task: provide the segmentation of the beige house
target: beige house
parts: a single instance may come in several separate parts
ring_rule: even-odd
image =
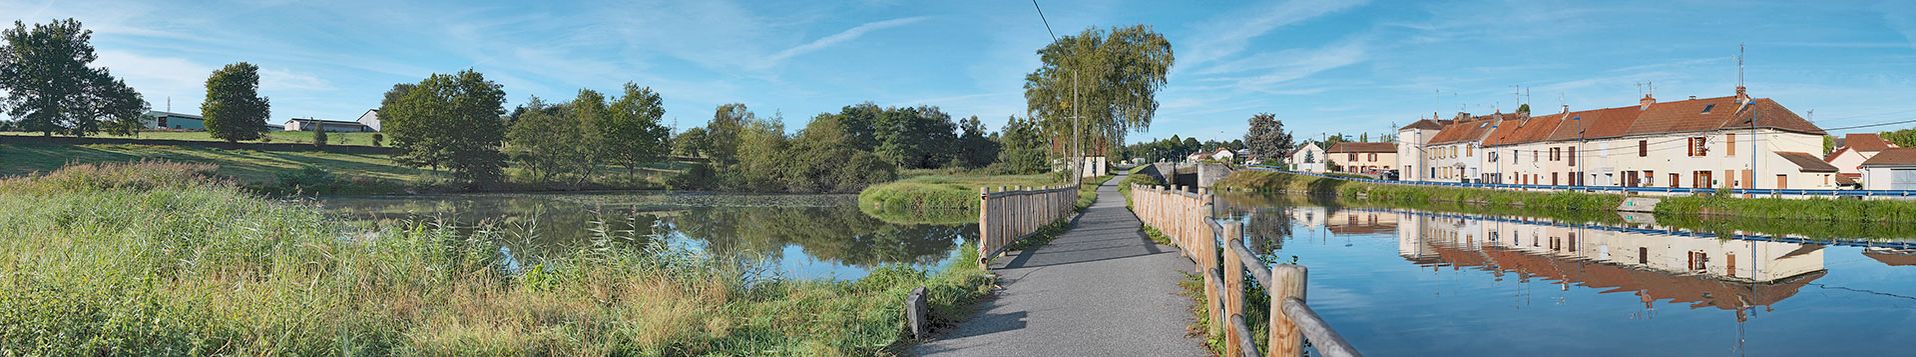
[[[1531,116],[1527,113],[1472,118],[1461,114],[1458,121],[1445,126],[1424,148],[1432,158],[1426,161],[1433,181],[1501,183],[1535,185],[1584,185],[1633,187],[1834,189],[1838,170],[1813,153],[1820,152],[1824,131],[1771,99],[1748,97],[1740,88],[1735,96],[1660,102],[1647,94],[1638,105],[1571,112],[1567,106],[1557,113]]]
[[[1397,165],[1397,149],[1395,143],[1381,142],[1339,142],[1327,151],[1330,163],[1334,163],[1339,172],[1352,173],[1370,173],[1374,171],[1394,169]]]
[[[1453,120],[1437,120],[1434,112],[1431,119],[1421,119],[1399,129],[1396,139],[1401,179],[1405,180],[1426,181],[1430,179],[1429,164],[1429,154],[1424,149],[1446,125],[1452,124]]]

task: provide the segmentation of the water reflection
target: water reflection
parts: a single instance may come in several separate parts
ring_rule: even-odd
[[[389,226],[418,222],[445,222],[462,227],[486,226],[503,231],[507,239],[500,251],[513,264],[572,254],[592,243],[596,231],[617,231],[626,236],[657,236],[669,243],[743,261],[767,261],[787,277],[854,279],[863,276],[867,269],[885,265],[902,264],[930,269],[952,258],[955,246],[977,234],[971,226],[908,225],[887,223],[860,213],[853,198],[843,196],[819,196],[799,202],[783,201],[768,204],[752,198],[663,202],[650,198],[625,199],[621,197],[565,195],[445,196],[390,198],[338,198],[325,200],[321,205],[374,226]]]
[[[1252,245],[1264,241],[1265,255],[1297,259],[1310,268],[1309,294],[1312,306],[1368,355],[1909,355],[1903,343],[1916,336],[1906,325],[1916,321],[1916,254],[1910,240],[1871,235],[1866,239],[1764,235],[1721,226],[1705,231],[1657,225],[1654,220],[1615,217],[1595,223],[1541,218],[1464,214],[1384,207],[1346,207],[1263,197],[1221,196],[1218,215],[1243,219]]]

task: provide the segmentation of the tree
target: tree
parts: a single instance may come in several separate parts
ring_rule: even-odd
[[[315,131],[313,138],[314,145],[318,147],[325,147],[328,143],[328,135],[323,123],[315,120],[313,123]]]
[[[1000,131],[999,150],[997,157],[997,163],[1006,173],[1023,174],[1041,173],[1050,168],[1046,155],[1047,145],[1041,128],[1034,121],[1015,117],[1009,118]]]
[[[453,74],[434,74],[416,85],[396,85],[388,94],[380,109],[384,131],[389,135],[396,152],[392,157],[399,162],[416,166],[446,167],[456,178],[470,182],[485,182],[498,178],[504,163],[504,155],[500,152],[505,130],[503,102],[505,94],[500,85],[485,79],[481,74],[470,69]]]
[[[701,157],[708,151],[704,148],[708,142],[705,133],[705,128],[695,127],[680,133],[672,140],[673,154],[678,155],[692,157]]]
[[[671,130],[660,124],[664,113],[661,96],[648,87],[640,87],[634,83],[627,82],[624,87],[623,95],[610,106],[605,125],[600,128],[600,135],[604,137],[603,144],[610,162],[626,166],[629,172],[634,172],[639,165],[661,160],[671,148],[668,142]]]
[[[958,153],[955,161],[967,168],[979,168],[990,164],[996,157],[999,149],[997,143],[990,140],[984,126],[978,117],[972,116],[962,121],[960,125],[961,134],[957,138],[957,147]]]
[[[736,161],[740,133],[744,129],[745,123],[756,119],[755,115],[742,103],[721,104],[717,109],[713,118],[705,127],[705,143],[703,147],[706,155],[716,163],[729,164]]]
[[[545,182],[552,181],[560,175],[570,175],[584,170],[580,167],[589,161],[589,155],[583,145],[582,130],[575,116],[564,106],[550,106],[538,97],[532,97],[527,104],[520,107],[520,117],[512,123],[506,134],[508,145],[506,151],[517,165],[537,181]]]
[[[1174,62],[1171,44],[1164,36],[1143,25],[1112,28],[1108,33],[1095,28],[1088,28],[1078,35],[1061,38],[1038,51],[1043,65],[1026,76],[1025,95],[1029,112],[1041,119],[1049,137],[1071,139],[1075,120],[1081,127],[1076,137],[1092,152],[1091,145],[1116,145],[1122,143],[1126,132],[1147,130],[1158,105],[1154,94],[1166,83],[1168,72]]]
[[[229,142],[259,139],[267,130],[266,121],[270,114],[269,99],[258,96],[259,78],[258,67],[246,62],[227,65],[213,72],[206,81],[206,97],[201,107],[205,127],[210,136]]]
[[[1905,148],[1916,147],[1916,128],[1905,129],[1880,133],[1879,136],[1889,142]]]
[[[879,158],[870,151],[859,149],[854,141],[858,140],[847,128],[845,115],[827,113],[816,116],[791,142],[789,149],[791,160],[786,161],[784,177],[787,181],[786,188],[792,192],[855,192],[871,184],[892,180],[896,176],[895,167]]]
[[[785,171],[783,166],[791,162],[787,157],[787,139],[784,135],[784,130],[781,116],[777,115],[769,119],[761,119],[748,115],[751,119],[744,122],[738,136],[738,145],[735,150],[737,161],[724,172],[732,178],[728,181],[735,188],[761,192],[779,191],[784,188],[783,183],[788,182],[782,175]]]
[[[1360,133],[1358,141],[1359,142],[1369,143],[1368,137],[1368,133],[1367,132],[1365,133]]]
[[[956,126],[948,115],[935,106],[922,106],[902,108],[888,108],[876,124],[875,135],[879,143],[874,153],[902,168],[937,168],[949,163],[954,155],[952,148],[956,140]]]
[[[4,101],[0,101],[0,108],[15,120],[15,129],[40,132],[44,135],[59,133],[77,136],[85,136],[99,131],[103,120],[115,122],[114,126],[125,129],[129,127],[126,122],[138,121],[147,107],[140,94],[115,77],[107,69],[87,67],[98,58],[90,42],[91,31],[83,29],[81,23],[72,18],[27,28],[23,22],[16,21],[13,27],[0,32],[5,44],[0,44],[0,91],[6,94]]]
[[[1269,163],[1281,163],[1285,158],[1284,154],[1291,150],[1294,142],[1291,133],[1284,130],[1282,121],[1277,119],[1273,113],[1261,113],[1249,118],[1249,127],[1241,143],[1233,143],[1237,146],[1247,149],[1263,161]]]

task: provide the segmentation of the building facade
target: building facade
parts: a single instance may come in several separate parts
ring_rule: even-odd
[[[1397,148],[1395,143],[1381,142],[1339,142],[1326,151],[1328,155],[1328,160],[1337,171],[1348,173],[1371,173],[1376,171],[1397,169]]]
[[[1322,173],[1327,172],[1326,157],[1326,153],[1316,142],[1310,142],[1293,150],[1289,156],[1289,162],[1292,166],[1292,170],[1315,173]]]
[[[203,121],[203,117],[196,115],[158,111],[148,111],[143,116],[142,122],[146,129],[162,129],[192,131],[200,131],[205,129]]]

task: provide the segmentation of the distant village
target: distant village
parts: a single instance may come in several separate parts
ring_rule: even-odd
[[[267,123],[268,131],[316,131],[322,128],[328,132],[376,132],[380,130],[380,122],[377,109],[369,109],[356,119],[351,121],[308,118],[293,118],[279,124]],[[143,123],[146,130],[201,131],[205,130],[203,116],[155,110],[144,113]]]
[[[1740,85],[1731,96],[1663,101],[1648,93],[1635,105],[1573,111],[1568,105],[1553,111],[1474,114],[1461,112],[1447,118],[1434,114],[1399,128],[1394,142],[1340,142],[1326,148],[1308,142],[1288,154],[1289,169],[1308,172],[1354,174],[1394,180],[1527,185],[1702,188],[1916,190],[1916,148],[1900,148],[1875,134],[1847,134],[1825,155],[1824,130],[1771,98],[1754,98]]]

